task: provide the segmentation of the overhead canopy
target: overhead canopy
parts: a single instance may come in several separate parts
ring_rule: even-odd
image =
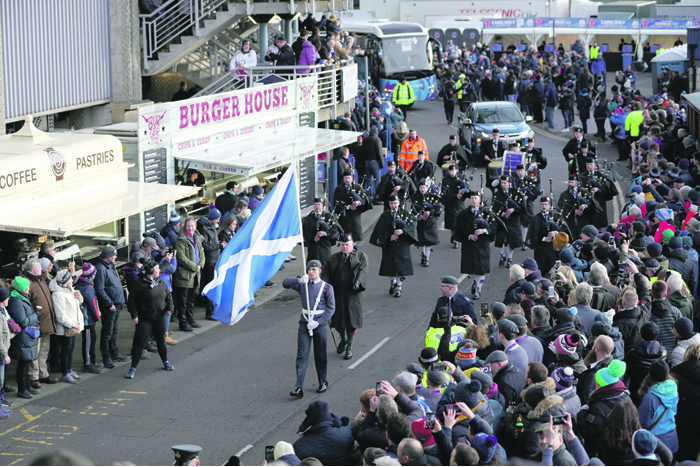
[[[654,62],[675,62],[679,61],[681,62],[687,60],[687,44],[683,44],[685,45],[678,46],[665,50],[654,57],[651,61]]]
[[[192,168],[248,176],[288,164],[298,159],[328,151],[334,148],[344,146],[357,140],[361,133],[357,132],[318,129],[303,127],[288,127],[268,134],[263,138],[253,138],[215,147],[204,151],[190,153],[179,156],[181,163]]]
[[[198,187],[181,186],[123,181],[117,181],[116,183],[91,190],[75,192],[73,196],[59,198],[54,197],[34,206],[14,201],[10,202],[0,202],[0,230],[61,237],[94,228],[197,193]]]

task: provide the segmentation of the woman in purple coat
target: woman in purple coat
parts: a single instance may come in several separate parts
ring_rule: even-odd
[[[299,66],[306,65],[314,65],[316,62],[316,49],[312,43],[308,41],[304,41],[302,45],[302,50],[299,59],[298,64]],[[310,73],[312,69],[304,69],[300,70],[297,70],[297,73],[302,74]]]

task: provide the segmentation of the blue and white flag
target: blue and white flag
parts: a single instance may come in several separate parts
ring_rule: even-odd
[[[204,289],[203,294],[215,304],[214,318],[226,324],[234,324],[242,318],[254,301],[254,293],[276,273],[296,244],[302,241],[302,236],[297,188],[298,181],[295,164],[291,164],[286,173],[233,237],[221,254],[216,267],[214,278]]]

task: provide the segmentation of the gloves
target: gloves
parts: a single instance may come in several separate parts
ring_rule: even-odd
[[[361,282],[359,281],[355,281],[352,287],[352,290],[355,292],[359,292],[362,286]]]
[[[309,281],[309,276],[307,274],[303,274],[305,275],[301,276],[299,282],[302,284],[307,284]]]
[[[528,167],[528,171],[531,172],[535,170],[536,168],[537,170],[537,165],[533,163]]]
[[[313,330],[317,328],[319,324],[317,321],[312,320],[307,325],[307,327],[309,330]]]

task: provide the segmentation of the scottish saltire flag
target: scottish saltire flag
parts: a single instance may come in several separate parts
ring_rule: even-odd
[[[393,108],[389,100],[386,100],[383,105],[382,111],[383,115],[388,116],[390,116],[392,113]]]
[[[203,294],[215,304],[214,317],[223,323],[234,324],[242,318],[254,301],[254,292],[258,289],[276,273],[295,245],[302,240],[302,236],[297,186],[298,181],[295,164],[292,164],[282,178],[229,242],[221,254],[216,267],[214,279],[205,287]]]

